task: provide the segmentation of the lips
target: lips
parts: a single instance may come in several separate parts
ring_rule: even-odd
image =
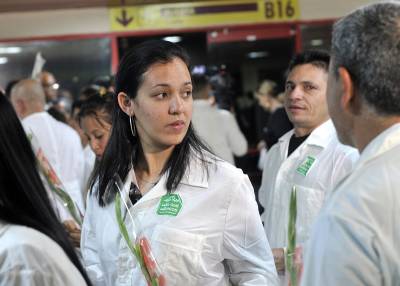
[[[175,131],[181,131],[185,126],[185,122],[182,120],[178,120],[176,121],[175,121],[167,125],[167,126]]]
[[[289,111],[294,112],[298,111],[305,110],[305,108],[300,106],[294,105],[292,105],[288,107]]]

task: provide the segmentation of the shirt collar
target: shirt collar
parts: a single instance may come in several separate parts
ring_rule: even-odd
[[[331,142],[333,136],[336,136],[336,131],[333,124],[332,119],[331,121],[330,119],[325,122],[312,131],[310,135],[305,142],[305,144],[318,146],[324,148]]]
[[[382,132],[371,141],[362,152],[358,161],[355,168],[357,168],[362,165],[363,165],[368,161],[378,156],[387,151],[400,144],[400,123],[396,123]]]
[[[330,119],[325,122],[312,131],[308,138],[303,143],[303,144],[312,145],[318,146],[324,148],[328,145],[332,138],[332,136],[336,136],[336,132],[332,121]],[[280,138],[279,141],[282,143],[289,140],[294,133],[294,129],[292,129]]]
[[[208,188],[208,175],[206,170],[201,159],[197,153],[191,155],[189,165],[185,172],[180,183],[186,185],[196,187],[204,188]],[[157,185],[144,195],[145,198],[149,194],[151,197],[150,193],[155,193],[164,189],[164,185],[166,184],[168,177],[168,173],[164,173],[161,177]],[[129,190],[131,182],[136,183],[136,179],[133,168],[131,169],[124,183],[124,188]],[[209,167],[213,167],[212,163],[214,159],[211,154],[204,153],[204,160],[209,163]]]
[[[209,164],[209,168],[213,166],[212,161],[216,159],[213,159],[211,154],[204,153],[204,157],[205,163],[203,163],[199,154],[195,153],[191,156],[189,165],[185,172],[185,173],[180,183],[190,186],[204,188],[208,188],[208,176],[207,171],[204,164]]]

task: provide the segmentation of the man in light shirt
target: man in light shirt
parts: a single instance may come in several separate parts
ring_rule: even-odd
[[[192,75],[192,81],[194,86],[193,99],[194,97],[192,122],[197,133],[217,156],[234,165],[234,156],[242,156],[246,154],[247,150],[247,141],[240,129],[233,114],[226,110],[219,109],[211,104],[209,97],[211,89],[210,85],[206,77],[202,75]]]
[[[27,134],[33,135],[38,142],[37,148],[41,148],[45,155],[66,189],[81,211],[85,210],[82,195],[83,186],[81,186],[84,162],[83,152],[79,136],[76,131],[64,123],[57,121],[45,111],[45,95],[42,86],[38,81],[30,79],[25,79],[17,83],[12,90],[11,95],[11,101],[22,123]]]
[[[283,274],[284,268],[284,251],[287,245],[289,204],[290,193],[295,185],[297,192],[297,243],[301,245],[308,240],[311,227],[326,197],[335,185],[352,170],[354,161],[358,158],[358,153],[355,149],[342,145],[338,141],[334,127],[328,113],[326,99],[329,58],[329,54],[315,51],[308,51],[294,57],[289,65],[286,83],[285,108],[294,129],[282,136],[279,140],[268,152],[265,159],[262,182],[259,192],[259,203],[266,209],[262,215],[265,230],[273,252],[278,272]]]
[[[358,9],[335,24],[333,29],[332,48],[332,57],[329,70],[328,93],[328,101],[329,111],[341,142],[356,147],[361,153],[360,158],[351,174],[339,184],[319,216],[313,229],[306,257],[302,285],[307,286],[322,285],[326,286],[341,285],[400,285],[400,193],[400,83],[400,3],[396,1],[374,4]]]

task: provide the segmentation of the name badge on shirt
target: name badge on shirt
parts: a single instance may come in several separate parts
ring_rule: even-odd
[[[307,156],[307,158],[297,167],[296,171],[300,174],[304,176],[308,176],[307,175],[311,167],[315,161],[316,160],[315,158],[311,156]]]
[[[167,194],[163,196],[162,196],[158,207],[157,212],[158,215],[177,216],[180,211],[182,207],[182,201],[181,197],[177,194]]]

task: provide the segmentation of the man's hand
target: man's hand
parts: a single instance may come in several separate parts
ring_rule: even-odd
[[[63,226],[64,226],[66,230],[69,235],[69,237],[74,246],[79,248],[80,247],[81,231],[74,221],[70,220],[67,220],[63,222]]]
[[[277,271],[279,274],[283,274],[285,270],[285,264],[284,249],[282,248],[273,248],[272,251]]]

